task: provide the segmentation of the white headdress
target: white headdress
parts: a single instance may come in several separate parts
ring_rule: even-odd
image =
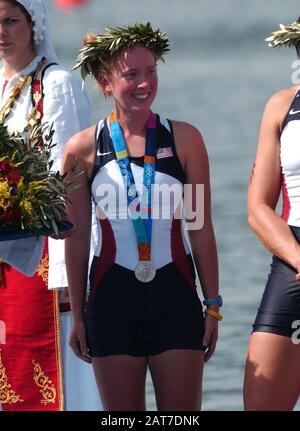
[[[48,12],[46,4],[44,0],[16,0],[24,7],[31,17],[32,21],[34,25],[33,29],[34,33],[33,37],[35,49],[37,54],[41,56],[45,56],[49,61],[53,61],[58,62],[57,57],[53,45]]]

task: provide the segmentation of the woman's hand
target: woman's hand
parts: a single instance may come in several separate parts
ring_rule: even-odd
[[[59,240],[61,240],[70,237],[76,230],[75,226],[71,227],[73,228],[63,231],[59,231],[59,233],[57,234],[54,233],[50,235],[49,236],[54,239]]]
[[[299,281],[300,281],[300,260],[297,260],[295,264],[295,269],[297,273],[296,276],[296,280]]]
[[[205,331],[202,343],[207,349],[205,352],[205,362],[208,362],[215,350],[218,337],[218,323],[219,323],[217,319],[207,314],[205,316]]]
[[[77,357],[78,357],[82,360],[88,363],[91,363],[91,359],[87,345],[86,332],[84,320],[83,319],[76,322],[74,322],[72,330],[70,337],[69,344]]]
[[[62,304],[70,303],[69,290],[68,286],[61,288],[59,292],[59,303]]]

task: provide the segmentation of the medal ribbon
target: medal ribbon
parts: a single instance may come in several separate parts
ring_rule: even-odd
[[[135,207],[138,211],[138,216],[132,217],[131,216],[136,236],[139,256],[139,261],[150,261],[151,257],[152,212],[152,186],[154,183],[155,172],[156,138],[156,117],[151,111],[147,122],[146,135],[146,140],[144,162],[143,192],[141,202],[137,192],[136,186],[131,167],[125,141],[121,128],[117,120],[114,112],[109,116],[108,120],[111,137],[119,166],[125,186],[127,194],[127,201],[129,210]],[[138,200],[139,204],[135,205]]]

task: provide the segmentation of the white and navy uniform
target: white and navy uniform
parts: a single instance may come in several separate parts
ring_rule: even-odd
[[[181,201],[185,182],[185,174],[176,152],[171,122],[157,115],[157,141],[155,175],[152,211],[152,226],[151,259],[156,269],[156,275],[153,281],[146,283],[138,282],[134,272],[139,260],[137,244],[133,223],[128,214],[127,196],[123,180],[117,160],[106,119],[99,122],[96,131],[96,150],[94,171],[91,180],[92,195],[97,207],[101,236],[95,255],[90,276],[91,290],[86,315],[89,348],[93,357],[117,354],[126,354],[134,356],[146,356],[150,354],[157,354],[169,349],[180,348],[203,350],[202,341],[204,326],[202,308],[195,286],[195,274],[189,248],[184,237],[181,219],[176,210]],[[129,157],[131,167],[139,196],[143,185],[144,157]],[[170,200],[165,198],[164,191],[168,194],[170,188],[173,192]],[[155,187],[161,187],[159,193]]]
[[[253,328],[253,331],[268,332],[291,337],[295,329],[293,322],[300,319],[300,284],[296,279],[296,270],[277,256],[273,256],[272,260],[271,269],[263,296]],[[280,158],[282,178],[282,210],[281,217],[289,226],[298,242],[300,242],[300,149],[299,145],[300,137],[300,88],[294,98],[284,121],[280,138]]]

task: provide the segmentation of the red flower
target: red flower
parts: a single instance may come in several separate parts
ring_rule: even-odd
[[[5,160],[4,159],[1,163],[0,161],[0,170],[1,176],[6,176],[9,172],[11,168],[9,163]]]
[[[8,184],[11,186],[13,185],[17,185],[19,182],[22,176],[20,172],[18,170],[14,169],[11,169],[7,175]]]
[[[1,162],[0,163],[0,176],[8,179],[7,180],[7,181],[10,186],[18,184],[22,176],[20,172],[15,168],[14,168],[5,160]]]
[[[3,221],[8,221],[15,222],[19,221],[22,215],[21,211],[19,209],[11,208],[7,210],[1,215],[0,216],[0,220]]]

